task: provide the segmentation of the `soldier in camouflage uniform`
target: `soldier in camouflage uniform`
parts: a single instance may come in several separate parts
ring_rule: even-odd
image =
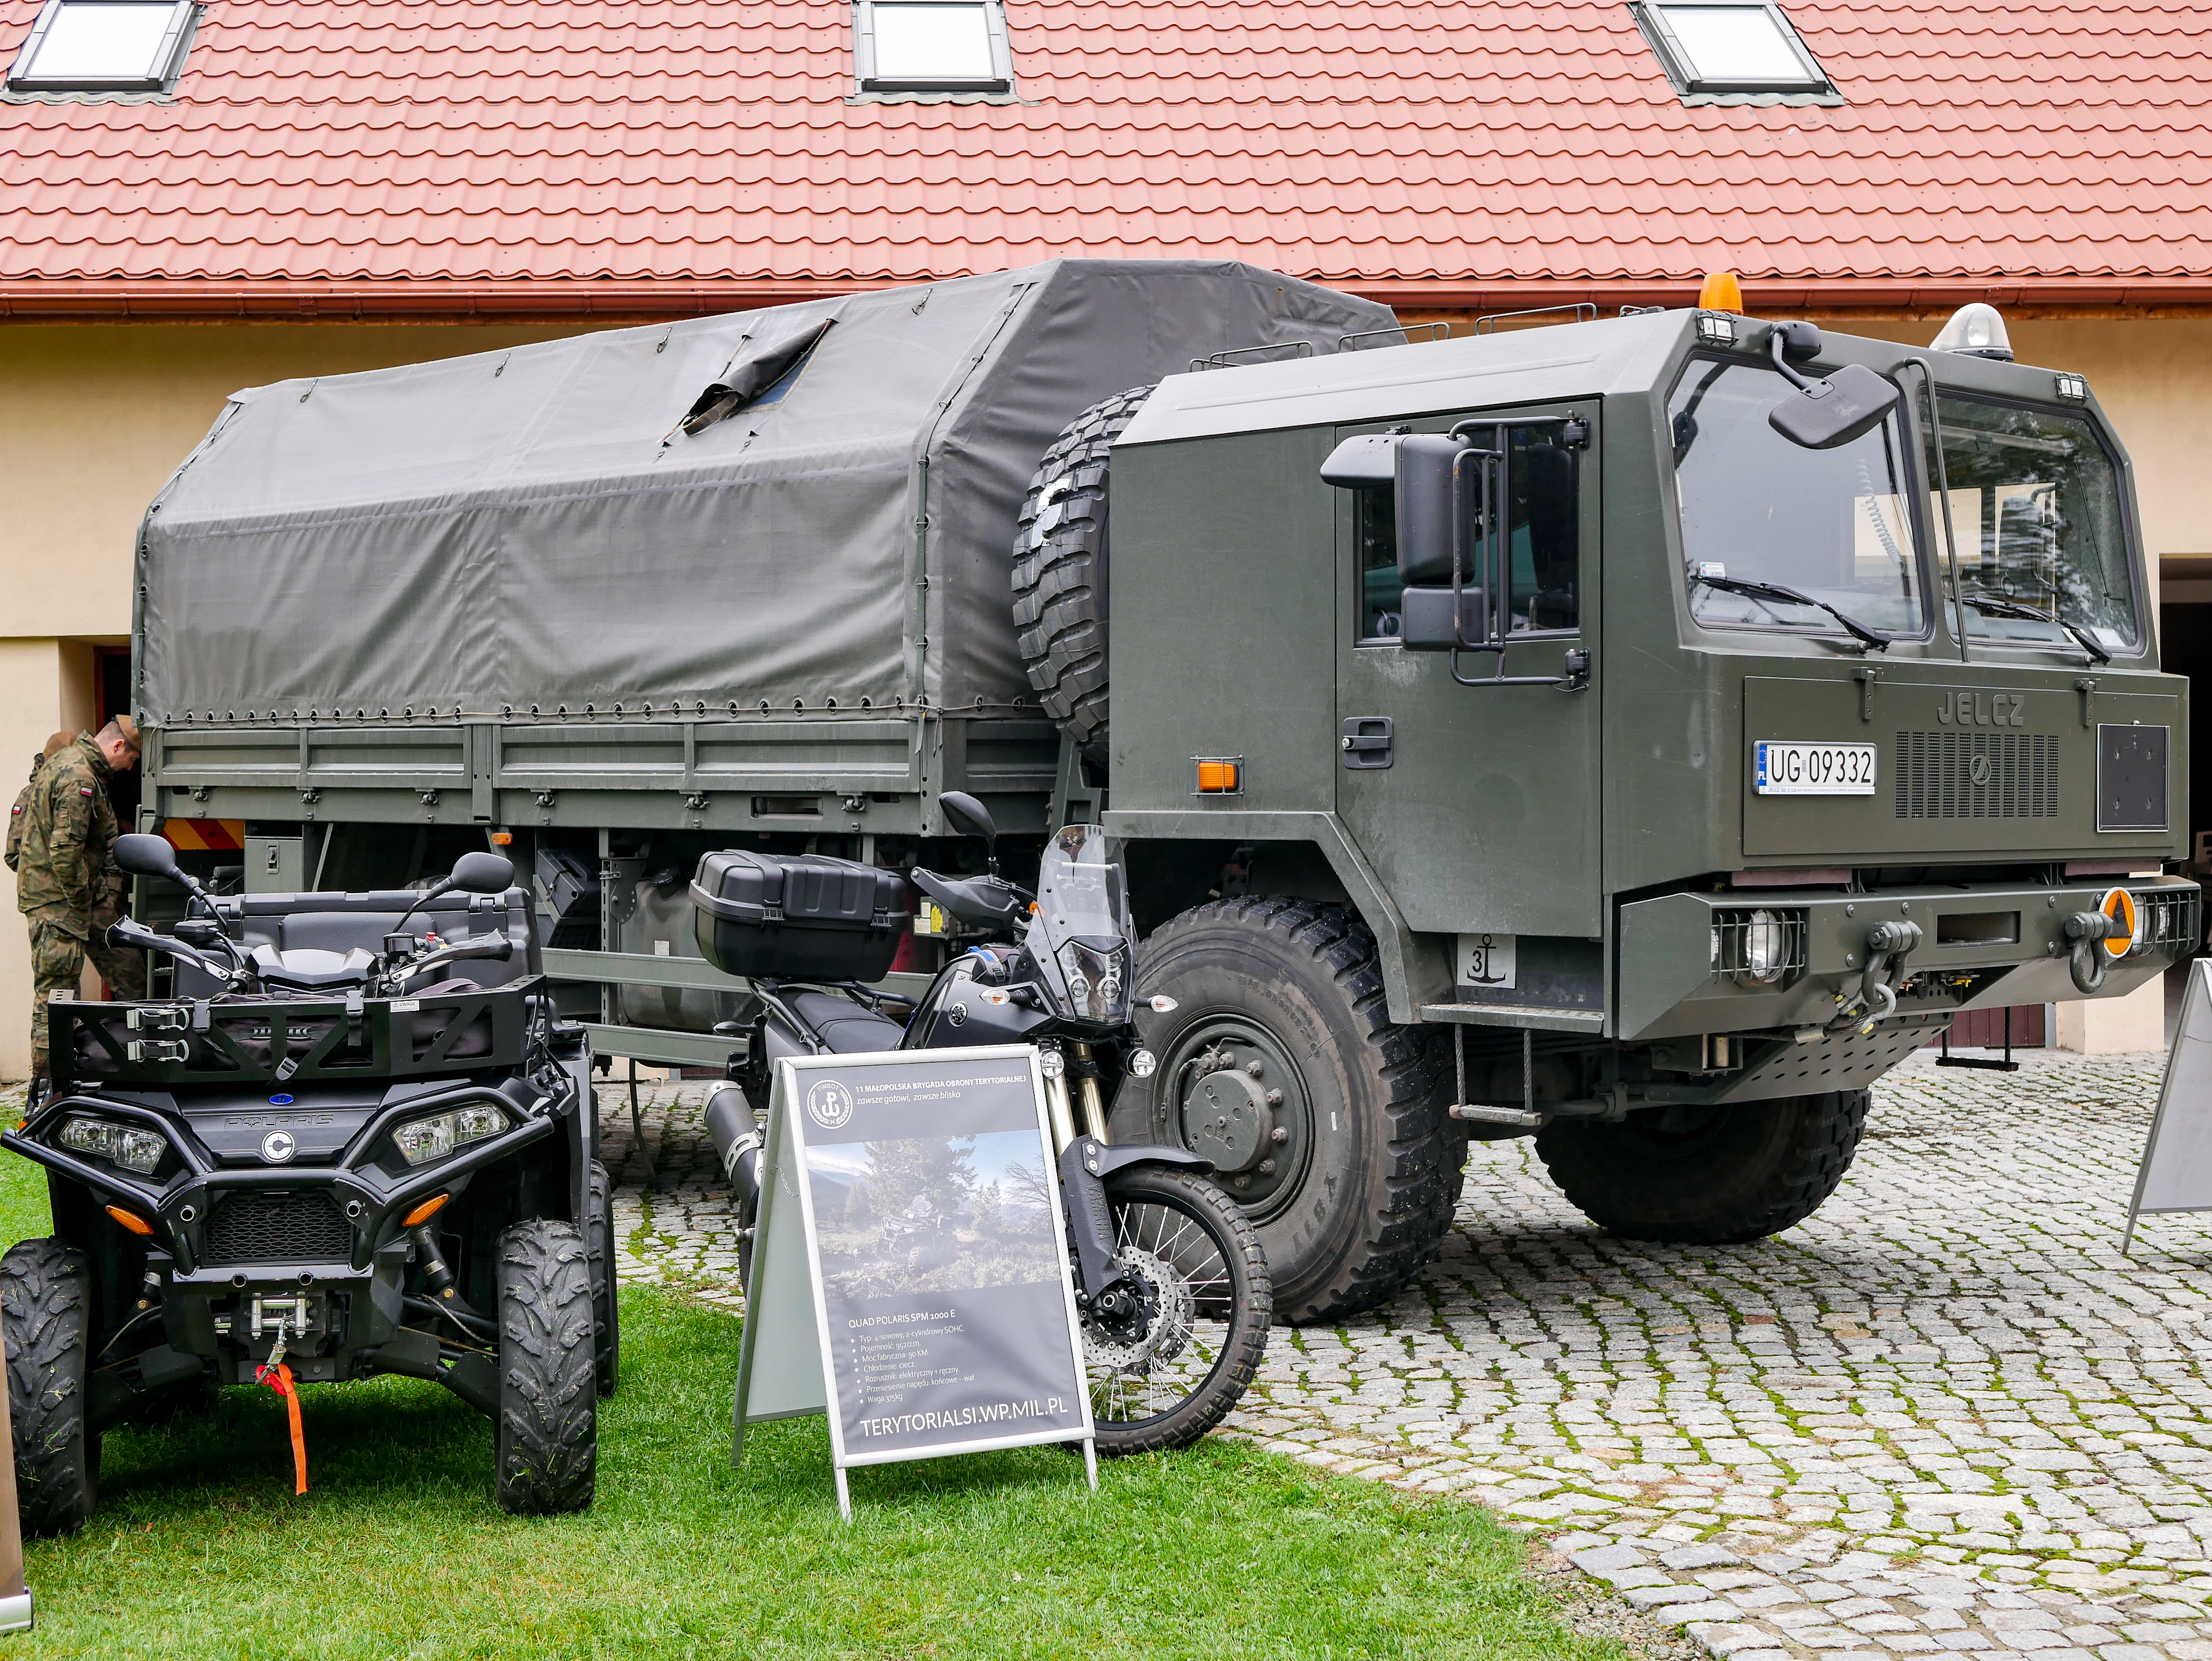
[[[98,734],[82,733],[40,769],[25,814],[17,863],[18,907],[28,921],[33,969],[33,1066],[35,1076],[47,1069],[47,1006],[52,998],[75,996],[88,955],[118,999],[143,998],[146,988],[143,957],[108,947],[104,930],[121,912],[123,878],[111,859],[118,829],[106,786],[113,772],[137,765],[138,749],[136,725],[125,715],[108,723]]]
[[[10,873],[17,869],[24,824],[34,794],[38,777],[46,763],[73,741],[70,733],[61,731],[50,735],[40,754],[33,758],[27,782],[17,797],[11,810],[5,841],[4,864]]]

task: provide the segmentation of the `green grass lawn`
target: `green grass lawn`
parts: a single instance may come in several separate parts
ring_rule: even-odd
[[[1102,1463],[1100,1493],[1085,1490],[1079,1461],[1054,1450],[1027,1450],[854,1472],[855,1524],[836,1518],[823,1420],[786,1421],[749,1431],[744,1469],[729,1467],[730,1410],[740,1323],[670,1293],[637,1287],[623,1293],[624,1388],[603,1408],[598,1504],[584,1516],[547,1520],[508,1518],[491,1500],[489,1424],[438,1386],[404,1379],[303,1389],[312,1492],[295,1500],[281,1403],[265,1390],[229,1389],[212,1414],[159,1430],[118,1429],[106,1438],[100,1507],[80,1535],[29,1547],[37,1633],[0,1641],[3,1655],[419,1657],[720,1656],[857,1658],[1572,1658],[1617,1661],[1621,1651],[1568,1634],[1519,1569],[1521,1543],[1471,1506],[1411,1498],[1218,1441],[1176,1456]],[[46,1229],[43,1174],[0,1153],[0,1228],[9,1241]]]

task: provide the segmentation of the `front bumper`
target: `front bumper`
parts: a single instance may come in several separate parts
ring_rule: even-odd
[[[2069,964],[2069,916],[2095,910],[2112,886],[2134,895],[2143,920],[2136,948],[2109,963],[2097,997],[2124,995],[2196,950],[2203,937],[2200,889],[2185,878],[2159,877],[2052,885],[1955,885],[1851,894],[1837,891],[1746,890],[1669,895],[1621,906],[1617,960],[1617,1032],[1624,1041],[1826,1026],[1862,982],[1870,929],[1887,921],[1917,924],[1922,939],[1902,965],[1903,987],[1895,1013],[1881,1024],[1935,1021],[1964,1010],[2081,1000]],[[1726,937],[1763,912],[1787,942],[1781,971],[1764,983],[1733,971]]]

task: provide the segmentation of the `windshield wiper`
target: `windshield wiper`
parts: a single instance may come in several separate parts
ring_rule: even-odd
[[[1984,615],[2038,621],[2057,626],[2070,636],[2089,656],[2093,663],[2100,666],[2112,661],[2112,655],[2087,630],[2060,616],[2046,612],[2021,602],[1990,596],[1962,596],[1965,603]]]
[[[1887,651],[1895,637],[1863,624],[1831,604],[1783,585],[1717,576],[1692,572],[1691,581],[1726,592],[1757,599],[1780,601],[1822,610],[1834,618],[1846,631],[1862,643],[1863,649]]]

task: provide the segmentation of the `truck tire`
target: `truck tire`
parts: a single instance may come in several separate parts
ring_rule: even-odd
[[[590,1212],[586,1235],[590,1257],[595,1329],[595,1366],[597,1394],[603,1399],[615,1396],[619,1383],[619,1346],[618,1281],[609,1173],[602,1163],[594,1159],[590,1165]]]
[[[1291,1323],[1331,1323],[1388,1300],[1410,1281],[1449,1229],[1466,1141],[1447,1114],[1447,1083],[1432,1034],[1390,1023],[1372,934],[1345,905],[1257,896],[1206,904],[1172,918],[1146,940],[1140,959],[1145,992],[1173,996],[1178,1007],[1165,1016],[1140,1016],[1143,1039],[1158,1059],[1149,1109],[1155,1138],[1217,1158],[1215,1180],[1256,1225],[1271,1275],[1276,1317]],[[1249,1129],[1226,1149],[1208,1121],[1237,1117]]]
[[[1741,1244],[1778,1233],[1809,1216],[1835,1189],[1853,1160],[1869,1104],[1869,1092],[1859,1090],[1707,1107],[1644,1108],[1617,1124],[1556,1120],[1538,1132],[1534,1147],[1554,1183],[1574,1205],[1606,1231],[1627,1238],[1696,1244]]]
[[[502,1232],[499,1241],[499,1410],[496,1439],[495,1496],[504,1511],[524,1515],[581,1512],[595,1497],[597,1385],[592,1280],[583,1232],[572,1224],[541,1219],[519,1223]]]
[[[87,1254],[56,1238],[21,1241],[0,1257],[0,1343],[4,1342],[21,1525],[25,1535],[58,1535],[74,1531],[86,1522],[96,1504],[100,1436],[88,1430],[86,1374],[92,1343],[93,1273]]]
[[[1154,388],[1147,384],[1093,405],[1060,433],[1041,461],[1021,505],[1012,568],[1013,612],[1024,666],[1045,710],[1079,747],[1103,755],[1108,731],[1107,604],[1109,582],[1108,508],[1109,450]]]

